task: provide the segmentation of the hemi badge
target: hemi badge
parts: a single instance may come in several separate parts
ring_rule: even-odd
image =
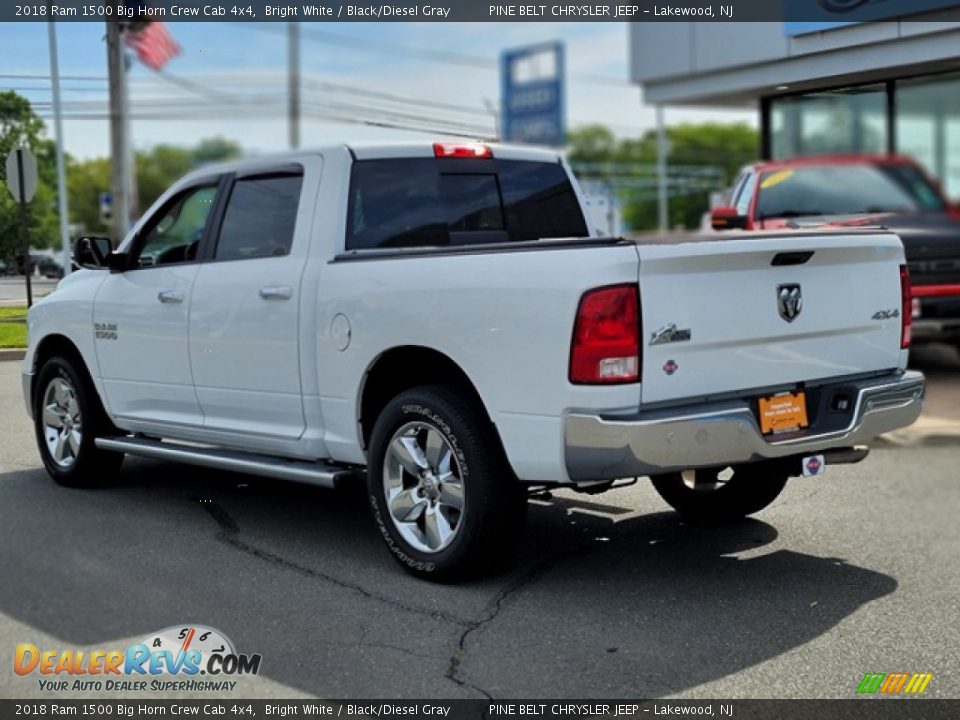
[[[678,329],[676,323],[672,323],[661,328],[657,331],[651,334],[651,339],[649,344],[653,346],[671,343],[691,341],[692,333],[690,329]]]

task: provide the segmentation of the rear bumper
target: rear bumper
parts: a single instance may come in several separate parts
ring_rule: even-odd
[[[565,461],[569,478],[576,483],[649,475],[693,468],[735,464],[816,453],[829,449],[857,445],[879,435],[912,424],[921,413],[925,381],[921,372],[909,371],[902,374],[854,383],[854,403],[849,422],[844,428],[818,433],[816,427],[775,440],[762,436],[749,400],[734,400],[676,409],[651,411],[628,417],[581,414],[570,414],[565,421]]]

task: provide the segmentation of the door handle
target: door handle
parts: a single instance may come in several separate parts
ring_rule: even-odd
[[[184,294],[182,291],[174,290],[162,291],[158,293],[158,300],[162,303],[182,303],[184,299]]]
[[[292,290],[291,286],[278,285],[274,286],[264,286],[259,291],[260,297],[266,300],[275,299],[285,300],[292,298]]]

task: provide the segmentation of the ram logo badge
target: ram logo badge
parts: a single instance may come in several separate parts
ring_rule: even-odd
[[[663,327],[651,334],[650,346],[654,346],[671,343],[690,341],[692,334],[690,329],[679,330],[676,324],[672,323]]]
[[[798,317],[802,310],[802,292],[800,284],[783,284],[777,286],[777,305],[780,316],[787,322],[792,322]]]

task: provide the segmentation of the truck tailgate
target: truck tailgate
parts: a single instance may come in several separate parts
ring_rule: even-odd
[[[787,389],[803,382],[898,368],[901,363],[901,287],[899,267],[904,261],[902,244],[894,234],[878,233],[837,234],[782,234],[762,236],[723,236],[718,239],[667,245],[638,244],[643,335],[642,402],[648,404],[758,389]]]

